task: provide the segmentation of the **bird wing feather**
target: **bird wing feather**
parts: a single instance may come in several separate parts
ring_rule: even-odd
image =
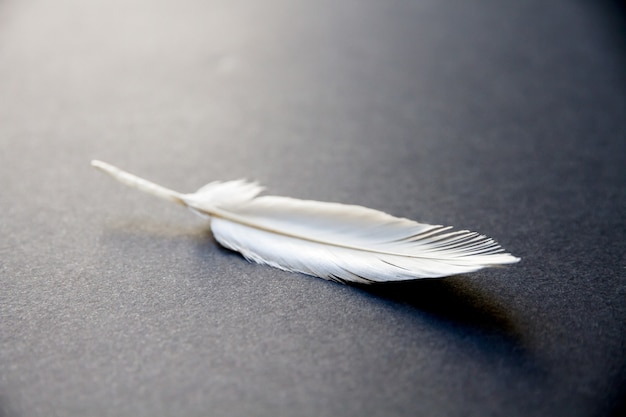
[[[92,165],[128,185],[167,200],[187,206],[197,213],[210,218],[212,231],[217,241],[226,247],[239,252],[249,260],[285,270],[299,272],[335,281],[365,283],[399,281],[440,277],[476,271],[483,268],[514,263],[520,260],[508,253],[494,240],[478,233],[465,230],[453,231],[451,227],[425,224],[361,206],[332,203],[273,196],[258,196],[264,189],[257,184],[243,180],[209,183],[194,193],[182,194],[133,175],[101,161],[92,161]]]

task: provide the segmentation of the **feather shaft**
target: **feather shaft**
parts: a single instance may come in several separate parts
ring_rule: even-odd
[[[301,234],[288,232],[288,231],[275,228],[266,227],[261,224],[255,223],[250,221],[245,218],[221,209],[216,208],[206,212],[209,216],[219,218],[245,226],[288,237],[323,245],[327,245],[357,251],[369,252],[374,254],[389,255],[397,255],[397,253],[369,248],[361,246],[350,245],[314,238]],[[409,254],[404,256],[416,258],[429,258],[425,255],[417,255]]]
[[[182,198],[182,194],[139,177],[129,173],[107,163],[96,160],[91,161],[92,166],[106,173],[124,184],[160,198],[177,203],[182,205],[186,205]]]

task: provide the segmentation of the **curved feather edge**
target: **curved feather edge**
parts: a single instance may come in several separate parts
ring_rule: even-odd
[[[441,277],[477,271],[482,268],[514,263],[521,260],[505,252],[497,242],[486,236],[465,230],[453,231],[448,227],[420,223],[404,218],[395,217],[383,212],[359,206],[271,196],[256,197],[263,189],[255,183],[239,180],[211,183],[192,194],[182,195],[183,201],[196,212],[211,217],[211,229],[216,239],[221,245],[239,252],[248,260],[289,271],[298,272],[340,282],[373,283]]]

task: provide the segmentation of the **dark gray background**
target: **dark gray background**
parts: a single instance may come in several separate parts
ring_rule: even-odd
[[[625,251],[626,79],[624,14],[618,3],[569,0],[537,1],[343,0],[337,1],[63,0],[0,0],[0,382],[0,416],[416,416],[589,416],[623,412],[626,368],[626,260]],[[519,265],[456,277],[374,288],[350,287],[253,264],[215,245],[205,222],[186,211],[117,184],[88,167],[90,158],[102,159],[181,191],[191,191],[211,180],[246,177],[264,182],[272,194],[358,204],[426,222],[468,228],[490,235],[523,260]]]

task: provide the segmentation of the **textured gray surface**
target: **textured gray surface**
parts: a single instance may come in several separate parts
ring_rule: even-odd
[[[311,416],[457,416],[602,415],[618,411],[625,392],[626,325],[625,172],[626,96],[624,26],[616,7],[586,1],[378,1],[265,2],[180,0],[32,1],[0,0],[0,408],[0,416],[150,416],[154,415]],[[515,266],[446,279],[378,288],[348,287],[245,262],[237,255],[216,246],[201,218],[121,186],[89,168],[91,158],[105,160],[173,188],[188,192],[213,179],[253,178],[265,183],[273,194],[359,204],[423,221],[474,229],[494,237],[523,261]]]

